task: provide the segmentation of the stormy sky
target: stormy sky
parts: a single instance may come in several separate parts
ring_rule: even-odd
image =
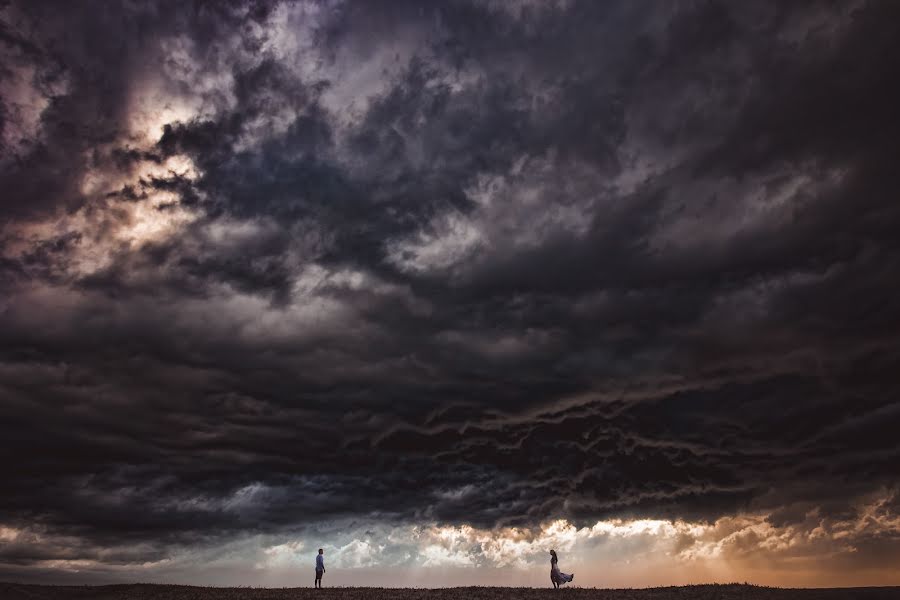
[[[0,580],[60,582],[161,581],[229,585],[311,585],[314,550],[324,547],[332,585],[546,585],[551,546],[583,585],[646,585],[735,580],[784,585],[900,584],[900,342],[900,115],[900,2],[385,1],[335,2],[0,1],[0,4]]]

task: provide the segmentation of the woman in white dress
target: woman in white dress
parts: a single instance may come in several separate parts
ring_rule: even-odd
[[[551,558],[551,581],[553,584],[554,588],[559,588],[560,585],[570,582],[574,579],[574,574],[568,574],[560,572],[558,565],[558,558],[555,550],[550,550]]]

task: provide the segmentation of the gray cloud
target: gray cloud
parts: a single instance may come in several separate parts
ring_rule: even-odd
[[[893,158],[897,151],[896,9],[888,3],[729,6],[568,3],[535,7],[485,3],[295,4],[72,6],[13,2],[0,9],[2,186],[8,196],[0,208],[0,453],[9,468],[0,480],[0,525],[20,529],[27,523],[67,539],[61,554],[116,563],[154,559],[196,541],[304,530],[319,523],[436,524],[532,528],[559,517],[587,527],[601,519],[647,517],[711,522],[743,513],[768,514],[773,527],[789,527],[814,510],[829,512],[893,484],[898,419],[895,278],[900,270]],[[3,549],[0,561],[23,569],[46,558],[18,543]],[[876,556],[884,532],[861,539],[859,556]],[[130,544],[120,553],[98,551],[113,540]]]

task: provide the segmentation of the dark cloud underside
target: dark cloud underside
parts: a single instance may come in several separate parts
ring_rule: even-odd
[[[131,539],[141,560],[156,560],[172,544],[340,521],[530,526],[558,517],[585,524],[616,516],[709,519],[751,509],[790,521],[792,505],[838,515],[853,499],[896,486],[900,405],[898,189],[900,5],[893,3],[573,3],[401,3],[275,4],[14,2],[0,7],[0,190],[0,524],[39,526],[83,541],[43,556],[11,546],[0,562],[26,565],[43,559],[92,556],[98,547]]]

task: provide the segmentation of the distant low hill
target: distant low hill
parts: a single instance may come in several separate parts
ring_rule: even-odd
[[[306,588],[229,588],[142,584],[95,586],[52,586],[0,583],[0,597],[4,600],[269,600],[310,599],[355,600],[524,600],[560,597],[570,600],[844,600],[900,600],[900,587],[843,588],[821,589],[790,589],[761,587],[743,584],[707,585],[637,589],[603,589],[567,588],[556,591],[550,588],[467,587],[432,589],[386,588],[327,588],[320,590]]]

